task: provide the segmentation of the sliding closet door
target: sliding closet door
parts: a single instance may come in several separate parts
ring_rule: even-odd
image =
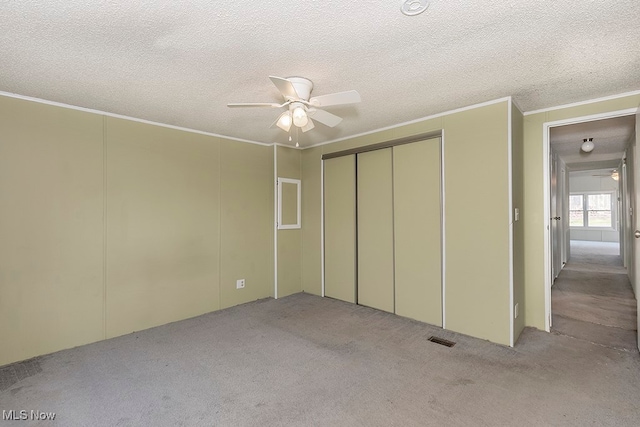
[[[325,295],[334,298],[349,302],[356,303],[356,163],[355,155],[324,160],[324,221],[325,243]]]
[[[395,254],[395,294],[396,314],[442,327],[441,235],[441,205],[440,138],[393,147],[394,193]]]
[[[358,237],[358,304],[367,306],[394,313],[394,265],[393,242],[393,200],[392,167],[392,149],[388,148],[369,152],[357,154],[357,199]]]

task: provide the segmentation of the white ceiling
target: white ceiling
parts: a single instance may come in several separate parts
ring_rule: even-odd
[[[411,18],[400,13],[400,0],[367,2],[318,0],[297,1],[275,0],[264,2],[197,0],[186,2],[159,0],[119,1],[76,0],[0,1],[0,90],[253,141],[286,143],[288,134],[278,129],[268,129],[279,113],[271,109],[228,109],[227,102],[278,102],[280,97],[267,75],[307,77],[315,82],[313,96],[353,89],[361,92],[362,104],[327,109],[345,120],[333,130],[321,125],[299,138],[303,146],[366,132],[456,108],[512,95],[522,110],[527,111],[640,89],[640,3],[636,0],[595,1],[563,0],[548,1],[516,0],[468,1],[432,0],[426,13]]]
[[[627,116],[550,128],[550,144],[552,148],[565,162],[570,170],[587,170],[603,168],[614,168],[618,166],[630,141],[635,134],[635,116]],[[586,153],[581,150],[584,138],[593,138],[594,147],[593,151]]]
[[[604,177],[609,178],[614,171],[618,171],[617,167],[610,167],[612,168],[596,169],[588,170],[570,171],[569,173],[570,177]]]

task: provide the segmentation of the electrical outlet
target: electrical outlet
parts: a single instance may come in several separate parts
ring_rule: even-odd
[[[514,318],[518,318],[518,313],[519,315],[518,310],[518,303],[516,303],[514,307]]]
[[[237,289],[241,289],[245,288],[245,279],[238,279],[236,282],[236,287]]]

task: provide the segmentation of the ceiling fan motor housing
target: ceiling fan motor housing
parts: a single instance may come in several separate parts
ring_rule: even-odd
[[[286,79],[290,81],[294,87],[295,90],[299,98],[303,100],[308,101],[310,97],[311,92],[313,88],[313,84],[311,80],[301,77],[287,77]]]

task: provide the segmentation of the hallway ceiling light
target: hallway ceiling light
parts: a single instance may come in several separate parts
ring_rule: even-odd
[[[618,171],[614,169],[612,172],[611,177],[613,180],[617,181],[619,180],[619,176]]]
[[[586,153],[590,153],[594,148],[593,138],[585,139],[587,138],[585,138],[581,147],[581,150],[585,152]]]

